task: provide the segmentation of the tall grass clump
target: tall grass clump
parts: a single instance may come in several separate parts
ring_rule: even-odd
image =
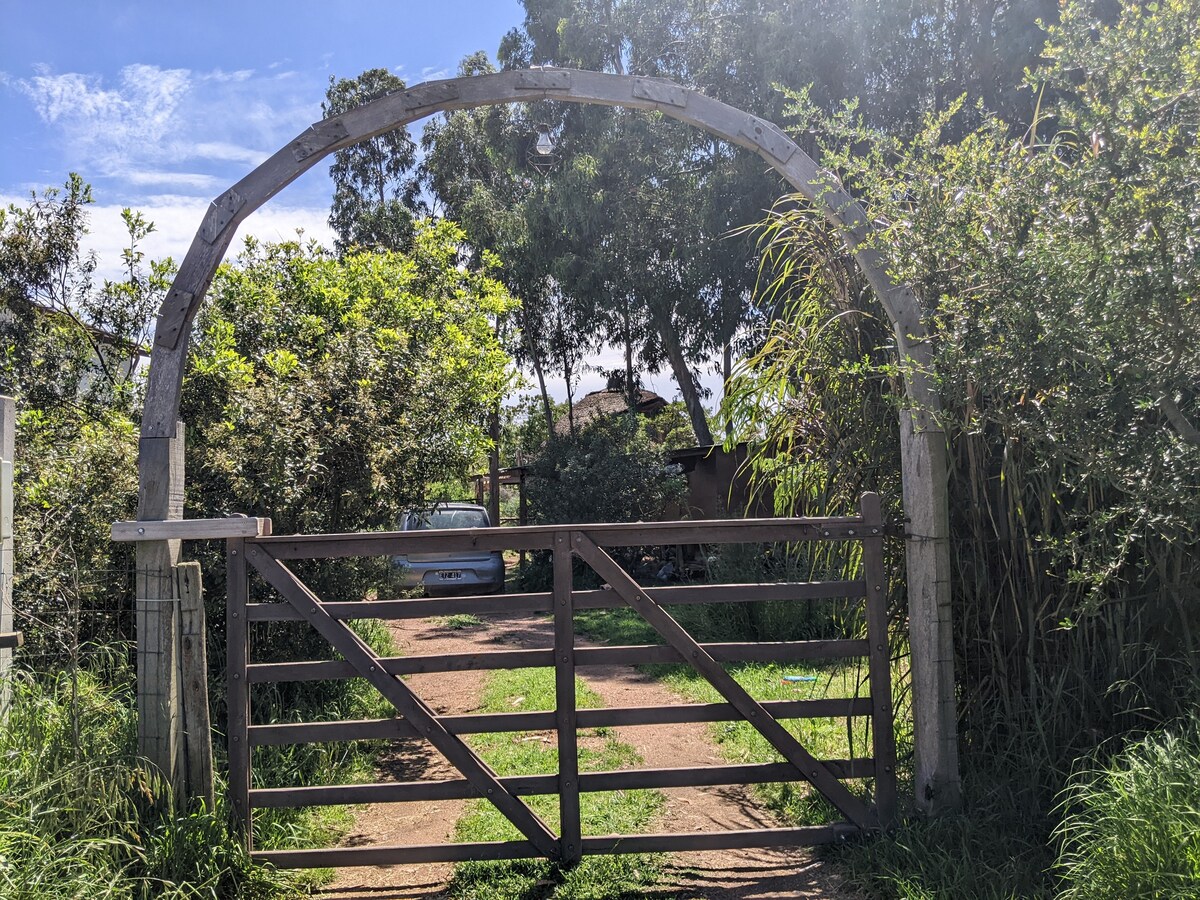
[[[6,716],[0,719],[0,896],[10,900],[142,900],[146,898],[273,898],[299,896],[301,883],[291,876],[254,865],[240,840],[230,830],[222,802],[214,809],[177,810],[167,789],[136,756],[136,711],[128,673],[117,669],[99,675],[79,670],[37,678],[18,676],[12,680],[12,699]]]
[[[1130,897],[1200,897],[1200,718],[1194,715],[1183,727],[1150,734],[1104,763],[1083,768],[1071,780],[1061,797],[1063,817],[1054,834],[1061,844],[1056,870],[1066,883],[1062,900],[1105,900]]]

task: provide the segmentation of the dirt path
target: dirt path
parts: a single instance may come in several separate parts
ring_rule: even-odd
[[[775,898],[847,898],[832,874],[806,849],[706,851],[673,855],[665,868],[666,885],[651,896],[713,900],[771,900]],[[435,655],[489,649],[501,644],[519,647],[546,647],[552,643],[552,624],[546,619],[524,615],[490,617],[488,626],[452,631],[428,621],[393,623],[393,632],[403,655]],[[379,804],[368,807],[357,816],[356,827],[343,844],[347,846],[442,843],[449,841],[468,801],[452,801],[435,804]],[[778,824],[754,802],[747,787],[670,788],[659,831],[684,832],[770,827]],[[317,894],[329,900],[431,900],[442,897],[453,866],[446,864],[340,869],[335,882]],[[724,761],[711,741],[707,724],[618,728],[617,738],[640,752],[648,768],[719,764]],[[677,704],[680,697],[656,681],[626,667],[582,667],[578,673],[609,707]],[[466,713],[476,711],[487,672],[414,675],[407,682],[438,713]],[[402,780],[454,777],[454,770],[431,748],[418,741],[400,741],[381,765],[381,777]],[[577,646],[592,646],[586,640],[577,639]]]

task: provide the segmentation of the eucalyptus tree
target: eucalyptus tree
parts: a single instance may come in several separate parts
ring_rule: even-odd
[[[465,231],[464,250],[473,265],[485,265],[490,255],[500,260],[498,276],[521,302],[499,329],[517,362],[531,367],[538,381],[547,428],[553,426],[554,412],[545,381],[549,370],[565,379],[570,409],[574,387],[583,358],[596,347],[591,326],[575,296],[565,293],[556,269],[555,245],[538,232],[548,215],[548,188],[543,173],[529,163],[537,120],[545,105],[531,107],[499,106],[450,113],[431,120],[424,129],[421,174],[441,213],[461,224]],[[495,67],[485,53],[478,52],[462,60],[459,75],[494,73]]]
[[[343,253],[353,248],[401,250],[409,248],[413,239],[415,215],[423,211],[418,180],[415,176],[416,145],[406,128],[399,128],[337,152],[330,170],[334,192],[329,222],[335,233],[337,250]],[[324,117],[336,116],[387,94],[406,89],[405,82],[384,68],[368,69],[355,78],[330,80],[322,110]]]

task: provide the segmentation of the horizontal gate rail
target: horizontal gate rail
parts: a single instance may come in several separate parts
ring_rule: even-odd
[[[859,833],[857,828],[843,824],[805,827],[696,833],[599,836],[582,838],[582,855],[604,855],[821,845],[838,842]],[[510,842],[388,847],[351,847],[313,850],[281,850],[255,852],[254,858],[280,867],[301,868],[330,867],[379,866],[419,863],[521,859],[541,856],[528,842]]]
[[[334,619],[345,620],[363,618],[398,620],[457,614],[488,614],[522,612],[547,613],[553,609],[553,594],[546,592],[467,597],[378,601],[330,601],[323,606]],[[858,599],[866,596],[865,581],[848,581],[751,583],[747,584],[682,586],[646,588],[646,592],[661,605],[691,605],[696,604],[829,599]],[[251,603],[247,609],[249,621],[303,621],[303,617],[286,602]],[[623,608],[626,604],[610,590],[574,591],[575,609],[591,610]]]
[[[379,658],[379,664],[386,673],[396,675],[523,668],[550,667],[554,665],[554,649],[507,650],[433,656],[389,657]],[[814,641],[705,644],[700,645],[719,662],[796,662],[811,660],[860,657],[867,655],[869,644],[864,640],[820,640]],[[351,663],[335,660],[322,660],[282,663],[258,663],[247,666],[251,683],[320,681],[364,677]],[[632,645],[610,647],[580,648],[575,651],[577,665],[637,665],[679,663],[686,662],[680,651],[666,645]]]
[[[888,531],[875,496],[865,494],[858,517],[582,525],[329,535],[231,535],[226,547],[230,566],[229,635],[231,800],[255,859],[290,867],[375,865],[543,857],[569,866],[585,855],[820,844],[888,825],[895,818],[895,764],[883,542]],[[287,560],[351,558],[458,550],[542,550],[553,554],[553,591],[507,595],[365,601],[322,601],[283,563]],[[443,845],[254,851],[250,810],[344,804],[426,802],[474,798],[490,800],[523,834],[524,840]],[[588,836],[581,833],[580,798],[597,792],[807,782],[844,813],[848,822],[830,825],[696,833]],[[845,580],[641,587],[606,551],[616,547],[798,542],[837,541],[861,544],[860,577]],[[250,769],[254,747],[360,740],[428,740],[458,770],[453,778],[426,781],[251,788]],[[766,738],[783,761],[691,767],[578,772],[578,729],[744,721]],[[402,620],[456,614],[554,613],[553,647],[380,658],[347,626],[351,619]],[[866,639],[698,643],[667,611],[674,606],[770,601],[839,600],[865,611]],[[437,715],[399,676],[534,667],[555,668],[555,710]],[[577,710],[574,679],[582,666],[689,664],[719,692],[721,702]],[[254,724],[249,703],[252,684],[331,680],[365,678],[397,709],[395,718]],[[758,702],[725,670],[727,664],[745,662],[793,663],[834,659],[863,659],[870,695]],[[498,777],[463,739],[470,734],[540,732],[558,747],[559,768],[552,773]],[[278,622],[306,622],[327,639],[337,659],[251,662],[249,633]],[[662,643],[625,646],[576,647],[574,611],[632,608],[657,632]],[[870,747],[850,747],[850,759],[816,759],[783,724],[791,719],[868,719]],[[527,804],[525,797],[558,795],[561,830],[555,835]],[[603,589],[574,591],[572,557],[578,557],[605,580]],[[249,603],[248,573],[252,567],[285,601]],[[847,781],[874,779],[870,803],[848,788]]]
[[[483,795],[466,779],[375,784],[355,784],[253,789],[250,793],[251,804],[257,808],[279,808],[372,803],[392,803],[472,799]],[[579,791],[586,793],[646,789],[759,784],[803,781],[807,777],[790,763],[757,763],[671,769],[633,769],[578,774]],[[497,780],[513,794],[519,796],[558,794],[558,775],[503,776]],[[841,778],[866,778],[874,773],[874,759],[869,758],[821,760],[821,764]]]
[[[447,551],[552,550],[555,535],[563,530],[563,526],[524,526],[516,528],[464,529],[313,535],[282,535],[257,538],[252,541],[278,560],[319,558],[329,559]],[[844,540],[862,538],[864,528],[875,528],[882,535],[883,525],[865,525],[861,517],[820,519],[794,518],[772,519],[705,520],[690,522],[572,525],[569,529],[588,533],[603,547],[657,546],[679,544],[760,543]]]
[[[252,746],[282,745],[304,743],[411,738],[421,736],[416,728],[402,719],[386,719],[250,725],[249,739]],[[741,716],[730,704],[712,703],[665,706],[583,709],[577,710],[577,728],[588,728],[732,721],[740,720]],[[451,734],[471,734],[553,730],[556,725],[555,713],[546,712],[500,713],[439,716],[439,720]],[[840,718],[871,715],[873,705],[870,697],[855,697],[789,701],[765,701],[762,705],[778,719],[823,718]]]

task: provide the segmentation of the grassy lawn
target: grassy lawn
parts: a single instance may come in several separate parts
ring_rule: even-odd
[[[585,857],[578,867],[565,871],[544,860],[468,863],[457,865],[450,889],[451,897],[475,900],[516,900],[520,898],[571,898],[575,900],[612,900],[641,897],[658,880],[659,864],[654,856]],[[644,832],[663,807],[663,796],[657,791],[639,790],[581,794],[582,833],[592,835]],[[472,745],[501,776],[557,772],[558,757],[554,732],[486,734],[471,739]],[[554,670],[541,668],[498,672],[490,678],[483,694],[481,712],[549,711],[555,707]],[[589,729],[579,731],[579,763],[581,772],[633,768],[643,762],[633,748],[616,740],[609,729]],[[455,837],[460,842],[514,840],[522,836],[489,802],[475,801],[458,824]],[[527,798],[532,809],[555,831],[559,825],[557,795]],[[579,708],[594,708],[602,705],[598,696],[577,679],[576,695]]]

